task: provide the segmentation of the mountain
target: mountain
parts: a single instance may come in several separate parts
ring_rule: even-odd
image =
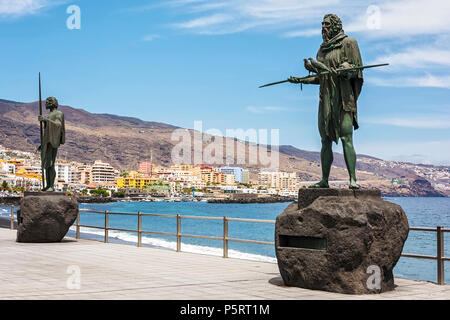
[[[96,160],[106,161],[116,168],[123,170],[136,170],[140,162],[151,160],[159,165],[168,166],[172,164],[172,150],[179,142],[171,138],[175,129],[194,137],[194,131],[163,123],[146,121],[136,118],[107,114],[96,114],[67,106],[58,107],[65,114],[66,128],[66,143],[59,148],[58,157],[71,161],[90,163]],[[24,103],[0,99],[0,144],[8,148],[31,152],[35,151],[40,139],[39,126],[37,120],[39,107],[38,102]],[[444,171],[444,175],[438,175],[440,179],[430,180],[429,195],[436,191],[433,186],[448,182],[445,173],[450,171],[448,167],[438,167],[391,162],[364,155],[358,155],[357,174],[359,181],[363,187],[386,187],[392,189],[392,185],[386,185],[386,181],[397,179],[411,182],[422,179],[429,180],[422,172]],[[288,145],[283,145],[278,148],[280,171],[296,172],[304,181],[315,181],[321,178],[320,153],[302,150]],[[266,149],[266,146],[260,146],[234,138],[217,137],[204,134],[203,149],[218,139],[223,139],[224,143],[220,164],[230,162],[249,169],[251,173],[251,178],[255,179],[258,171],[264,166],[261,162],[248,164],[250,160],[249,154],[258,154],[258,147]],[[348,176],[342,154],[335,152],[333,167],[330,180],[339,180],[346,184]],[[247,164],[238,164],[238,150],[245,150]],[[226,145],[233,146],[235,156],[227,158]],[[191,162],[194,157],[195,149],[191,146]],[[269,150],[269,155],[276,156],[276,151]]]

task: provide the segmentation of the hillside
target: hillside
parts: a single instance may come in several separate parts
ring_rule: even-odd
[[[59,157],[71,161],[86,163],[91,163],[96,160],[102,160],[108,162],[115,167],[122,170],[132,170],[137,168],[140,161],[150,161],[151,154],[155,163],[166,166],[172,164],[171,157],[172,149],[178,142],[171,139],[173,131],[180,128],[164,123],[144,121],[136,118],[107,114],[93,114],[82,109],[78,109],[67,106],[60,106],[60,110],[64,112],[66,123],[66,144],[59,149]],[[363,187],[371,187],[386,188],[385,193],[396,192],[397,187],[386,184],[386,180],[394,178],[412,182],[418,180],[424,179],[431,182],[427,195],[433,195],[435,191],[432,186],[449,183],[444,173],[449,172],[449,167],[437,167],[391,162],[364,155],[358,155],[357,170],[357,176]],[[0,144],[6,147],[26,151],[34,151],[39,144],[38,102],[23,103],[4,100],[0,100]],[[294,147],[284,145],[279,147],[280,170],[298,173],[302,180],[313,181],[320,179],[321,174],[320,165],[320,153],[302,150]],[[348,181],[343,155],[335,152],[335,160],[331,175],[332,180]],[[234,145],[235,150],[244,147],[247,159],[250,152],[256,152],[257,145],[231,138],[224,138],[224,144]],[[250,169],[252,179],[263,165],[258,163],[253,165],[237,164]],[[438,175],[436,179],[421,173],[421,169],[425,172],[443,171],[444,175]],[[203,147],[206,147],[214,137],[204,135]],[[223,163],[227,160],[236,163],[236,154],[234,159],[226,159],[226,151],[224,145],[223,154]],[[406,194],[401,190],[406,188],[402,187],[398,189],[406,196],[413,188],[407,188]],[[183,129],[193,137],[193,130]],[[194,153],[192,149],[192,158]]]

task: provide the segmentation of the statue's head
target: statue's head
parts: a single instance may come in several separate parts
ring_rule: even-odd
[[[337,15],[333,14],[326,14],[323,19],[322,24],[322,37],[324,41],[330,40],[331,39],[342,31],[342,22],[340,18]]]
[[[58,102],[56,98],[54,97],[48,97],[46,100],[46,105],[45,103],[46,109],[54,109],[58,108]]]

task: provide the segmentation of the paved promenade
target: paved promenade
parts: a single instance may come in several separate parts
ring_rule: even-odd
[[[310,299],[450,299],[450,285],[441,286],[426,282],[403,279],[396,279],[397,287],[394,291],[378,295],[367,295],[359,296],[338,294],[283,286],[276,264],[251,261],[188,253],[179,253],[163,249],[143,248],[120,244],[107,244],[90,240],[77,240],[67,237],[62,243],[42,244],[23,244],[15,242],[16,231],[0,228],[0,299],[178,299],[199,300],[216,299],[245,300],[268,299],[272,300],[285,299],[305,300]],[[79,270],[80,281],[75,277]]]

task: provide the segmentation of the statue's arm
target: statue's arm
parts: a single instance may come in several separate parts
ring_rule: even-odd
[[[51,119],[48,117],[46,117],[46,121],[58,126],[62,126],[64,122],[63,113],[56,115],[57,116],[52,119]]]
[[[308,78],[303,80],[302,83],[305,84],[318,84],[316,85],[320,84],[319,79],[319,77],[317,76],[312,76]]]
[[[296,84],[319,84],[319,77],[317,76],[312,76],[305,78],[300,78],[292,76],[287,80],[290,82]]]

